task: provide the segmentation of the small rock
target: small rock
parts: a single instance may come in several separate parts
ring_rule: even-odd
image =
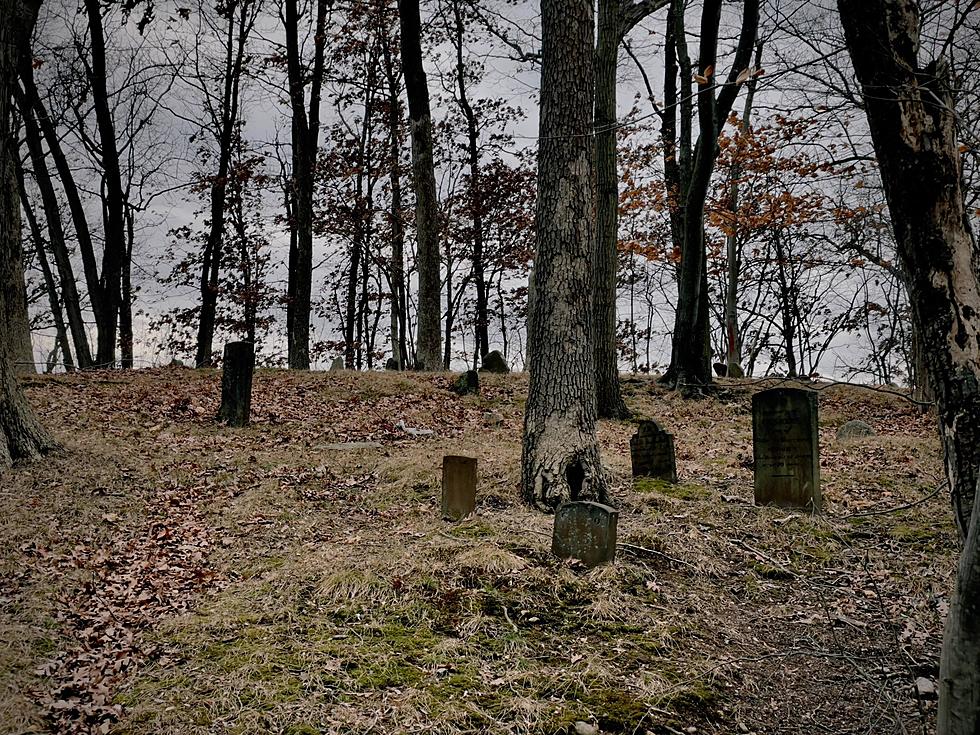
[[[836,435],[837,440],[844,441],[874,436],[877,434],[872,427],[864,421],[858,420],[851,420],[841,426]]]
[[[918,677],[915,683],[915,687],[918,698],[925,700],[933,700],[938,699],[938,694],[935,683],[930,679],[926,677]]]
[[[398,361],[393,358],[389,358],[386,362],[385,369],[389,371],[397,371],[399,368]]]
[[[576,721],[574,724],[574,732],[578,735],[598,735],[599,731],[595,726],[583,721]]]
[[[499,373],[509,373],[510,370],[502,354],[499,351],[495,350],[488,353],[482,362],[480,372]]]
[[[479,394],[480,390],[479,377],[479,373],[475,370],[468,370],[457,379],[450,388],[455,393],[461,396],[469,394]]]

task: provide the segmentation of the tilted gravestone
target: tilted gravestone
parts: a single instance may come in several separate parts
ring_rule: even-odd
[[[644,420],[639,423],[637,433],[630,439],[630,449],[633,477],[650,477],[673,483],[677,483],[677,477],[673,435],[662,428],[655,420]]]
[[[822,503],[819,472],[818,397],[815,391],[790,388],[777,388],[756,393],[752,398],[753,416],[753,442],[755,473],[754,490],[756,503],[820,510]]]
[[[574,501],[562,504],[556,511],[552,543],[552,553],[562,559],[572,558],[580,560],[589,568],[615,560],[618,517],[618,511],[609,506],[591,501]]]
[[[223,355],[222,388],[222,398],[217,420],[226,422],[229,426],[243,427],[248,425],[250,417],[250,401],[255,359],[254,354],[254,345],[250,342],[233,342],[225,345]]]
[[[441,512],[444,517],[457,522],[474,512],[476,503],[477,459],[473,457],[446,455],[443,459]]]

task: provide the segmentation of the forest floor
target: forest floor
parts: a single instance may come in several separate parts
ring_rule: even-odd
[[[456,397],[448,375],[256,372],[251,428],[230,429],[216,425],[219,373],[176,369],[31,378],[28,395],[65,448],[48,460],[0,475],[0,732],[237,733],[788,733],[929,733],[935,730],[932,694],[957,545],[947,501],[934,418],[887,392],[820,385],[821,468],[826,512],[818,516],[753,505],[750,398],[761,384],[724,382],[713,397],[687,402],[645,378],[625,378],[626,401],[638,416],[655,418],[675,434],[680,485],[630,481],[628,422],[602,422],[599,432],[622,542],[615,564],[589,571],[554,559],[549,552],[552,519],[516,502],[525,376],[484,376],[482,396]],[[479,458],[478,513],[458,525],[440,520],[440,458],[449,452]],[[835,440],[837,427],[855,417],[871,423],[878,436],[846,443]],[[395,426],[401,421],[436,434],[412,438]]]

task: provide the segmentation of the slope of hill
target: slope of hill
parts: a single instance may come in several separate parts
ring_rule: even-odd
[[[617,563],[590,571],[554,559],[549,552],[551,520],[516,502],[524,376],[485,376],[482,396],[455,397],[449,375],[257,372],[251,428],[236,431],[215,424],[220,376],[215,372],[174,369],[37,378],[29,382],[30,397],[65,447],[55,458],[6,473],[0,484],[0,636],[11,644],[0,650],[0,732],[239,733],[590,733],[867,733],[930,732],[935,728],[931,695],[957,544],[947,504],[934,419],[894,394],[821,385],[821,461],[826,512],[818,516],[752,505],[750,382],[725,383],[714,397],[686,402],[645,378],[625,379],[627,401],[638,416],[656,418],[675,434],[680,485],[630,481],[627,422],[602,423],[599,436],[620,515]],[[478,514],[457,525],[439,519],[440,457],[451,452],[479,457]],[[855,417],[871,423],[878,436],[847,443],[835,440],[836,428]],[[397,424],[433,430],[432,437],[409,436]]]

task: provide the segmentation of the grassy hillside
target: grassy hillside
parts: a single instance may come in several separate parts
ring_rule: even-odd
[[[551,520],[516,503],[524,376],[487,376],[481,397],[455,397],[447,375],[257,372],[251,429],[233,430],[217,426],[218,373],[175,369],[39,378],[29,381],[30,398],[66,448],[48,462],[16,469],[0,478],[0,639],[0,722],[1,732],[238,733],[804,733],[931,732],[935,702],[916,696],[915,679],[934,677],[957,543],[946,499],[934,419],[895,395],[834,386],[821,390],[821,462],[826,513],[814,516],[752,505],[750,383],[725,383],[713,398],[685,402],[644,377],[625,381],[627,401],[638,416],[659,419],[676,437],[680,486],[630,481],[627,422],[602,423],[599,435],[621,520],[617,564],[590,571],[553,559],[549,552]],[[478,515],[455,526],[438,518],[439,467],[446,452],[479,457]],[[846,444],[835,441],[836,428],[854,417],[870,422],[878,436]],[[412,438],[395,426],[398,422],[435,431],[433,438]]]

